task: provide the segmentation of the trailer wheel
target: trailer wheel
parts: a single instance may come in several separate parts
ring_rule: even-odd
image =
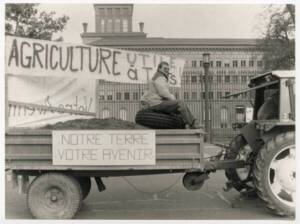
[[[74,217],[80,207],[82,195],[80,186],[78,182],[74,177],[63,174],[57,173],[47,173],[39,176],[31,183],[27,196],[27,203],[30,210],[32,214],[35,218],[42,219],[70,219]]]
[[[91,188],[91,179],[88,177],[76,177],[76,178],[80,185],[82,193],[82,200],[83,200],[87,197],[90,192]]]
[[[189,191],[195,191],[201,189],[204,184],[205,180],[209,178],[208,177],[207,175],[200,172],[188,172],[190,173],[186,173],[183,178],[183,186]]]
[[[236,169],[234,168],[230,168],[225,170],[225,174],[227,178],[232,184],[233,187],[238,191],[244,195],[251,198],[257,197],[256,190],[252,180],[252,175],[251,168],[250,164],[245,167]],[[231,142],[225,156],[224,157],[225,160],[247,160],[252,150],[242,135],[237,135]]]
[[[281,216],[291,216],[295,215],[296,185],[296,171],[295,148],[295,132],[286,132],[278,135],[268,140],[264,146],[260,151],[256,159],[254,169],[254,182],[259,196],[266,204],[267,208],[271,210],[274,213]]]
[[[144,126],[156,129],[180,129],[184,128],[185,125],[181,117],[177,115],[173,115],[162,113],[153,112],[148,110],[141,110],[137,112],[135,119],[136,123],[137,123]]]

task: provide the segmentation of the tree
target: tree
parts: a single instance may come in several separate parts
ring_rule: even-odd
[[[279,8],[272,5],[268,12],[272,11],[269,15],[265,31],[263,34],[263,39],[258,43],[259,49],[263,51],[263,58],[262,58],[265,70],[272,70],[291,69],[295,69],[295,5],[288,4]]]
[[[18,36],[38,39],[51,40],[54,33],[64,30],[66,24],[70,17],[64,15],[61,17],[55,18],[55,12],[45,13],[47,12],[40,12],[39,14],[37,8],[38,4],[6,4],[5,21],[6,19],[5,28],[6,34]]]

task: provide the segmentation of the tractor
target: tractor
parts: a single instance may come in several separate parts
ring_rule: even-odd
[[[261,199],[272,212],[281,216],[295,216],[296,184],[295,135],[295,95],[294,91],[295,81],[295,71],[279,71],[279,70],[261,74],[250,79],[249,88],[238,93],[232,94],[226,97],[230,97],[249,92],[252,106],[248,111],[252,111],[252,120],[247,123],[234,124],[235,127],[239,127],[239,133],[230,143],[227,147],[224,159],[231,160],[243,160],[247,163],[245,167],[236,169],[232,168],[226,169],[225,173],[228,180],[226,184],[226,190],[234,188],[241,193],[250,197],[257,196]]]

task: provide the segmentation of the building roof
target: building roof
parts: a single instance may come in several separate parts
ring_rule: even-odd
[[[259,39],[236,39],[228,38],[216,39],[188,38],[163,38],[157,37],[159,38],[132,38],[128,39],[123,38],[105,39],[105,38],[90,42],[89,45],[102,46],[125,46],[123,45],[130,46],[169,46],[167,45],[176,46],[256,46]]]

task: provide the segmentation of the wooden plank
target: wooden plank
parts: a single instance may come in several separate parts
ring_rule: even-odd
[[[6,160],[51,160],[52,162],[52,155],[50,154],[9,154],[5,155],[5,157]],[[181,153],[183,154],[158,154],[156,155],[156,159],[161,160],[183,160],[200,159],[200,155],[198,154],[187,154]]]
[[[5,145],[33,145],[37,144],[44,145],[52,145],[52,138],[34,138],[34,136],[31,137],[33,138],[27,137],[18,137],[20,138],[12,137],[8,137],[7,136]],[[199,140],[195,138],[196,139],[156,139],[156,144],[159,145],[167,145],[169,144],[170,146],[175,144],[178,145],[186,145],[195,144],[199,143]]]
[[[160,135],[162,136],[167,135],[171,136],[174,135],[189,135],[204,134],[205,132],[201,129],[157,129],[156,131],[155,129],[156,135]],[[25,128],[21,128],[15,129],[17,128],[11,128],[10,130],[9,128],[6,134],[13,135],[11,134],[20,135],[50,135],[52,134],[52,130],[42,129],[35,129]],[[127,129],[130,130],[137,130],[135,129]],[[94,129],[97,130],[99,129]],[[147,130],[149,129],[144,129]]]

